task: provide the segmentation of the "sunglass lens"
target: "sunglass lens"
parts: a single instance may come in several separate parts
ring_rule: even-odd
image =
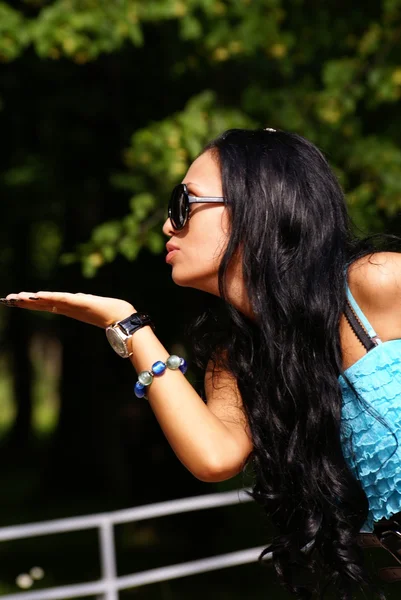
[[[184,185],[180,184],[174,188],[170,201],[169,206],[169,215],[172,222],[174,228],[181,229],[185,224],[187,213],[187,202]]]

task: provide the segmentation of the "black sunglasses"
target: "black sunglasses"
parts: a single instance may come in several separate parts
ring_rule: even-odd
[[[189,204],[194,203],[225,203],[225,199],[222,197],[199,197],[191,195],[188,192],[186,184],[179,184],[173,189],[168,206],[168,217],[170,218],[172,225],[175,230],[179,230],[183,229],[188,219],[189,209]]]

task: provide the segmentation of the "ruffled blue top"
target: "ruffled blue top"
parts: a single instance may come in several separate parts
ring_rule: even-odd
[[[344,457],[355,477],[360,480],[368,499],[369,505],[368,517],[361,531],[369,532],[373,530],[373,523],[401,511],[401,339],[382,342],[358,305],[346,282],[346,291],[352,307],[371,338],[375,338],[377,345],[344,371],[344,375],[349,379],[363,399],[365,406],[358,399],[341,374],[338,379],[341,387],[343,399],[341,431],[341,438]],[[379,420],[385,420],[385,425]]]

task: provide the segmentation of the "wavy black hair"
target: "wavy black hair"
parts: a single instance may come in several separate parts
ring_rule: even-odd
[[[355,260],[376,251],[374,242],[378,234],[359,239],[355,234],[341,187],[321,151],[302,136],[284,131],[230,129],[207,145],[204,151],[211,150],[220,164],[224,196],[227,200],[231,230],[218,273],[220,294],[190,326],[195,363],[203,369],[209,360],[231,372],[237,380],[253,439],[253,450],[247,463],[252,465],[254,479],[251,494],[267,513],[275,529],[275,538],[259,557],[261,561],[271,550],[275,569],[282,584],[298,598],[307,599],[315,593],[322,599],[329,585],[334,586],[340,600],[350,600],[355,589],[369,587],[382,599],[384,594],[373,584],[356,537],[368,515],[368,501],[360,482],[355,478],[344,460],[340,435],[342,397],[338,378],[341,373],[357,395],[356,391],[343,372],[339,325],[346,301],[344,268]],[[240,249],[242,253],[244,281],[255,317],[251,320],[227,301],[226,278],[229,265]]]

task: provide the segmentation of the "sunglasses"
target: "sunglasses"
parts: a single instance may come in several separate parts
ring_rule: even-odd
[[[189,194],[185,184],[179,184],[173,189],[168,206],[168,216],[170,219],[173,227],[176,231],[183,229],[188,219],[189,209],[189,205],[192,203],[225,203],[225,199],[222,197],[198,197]]]

